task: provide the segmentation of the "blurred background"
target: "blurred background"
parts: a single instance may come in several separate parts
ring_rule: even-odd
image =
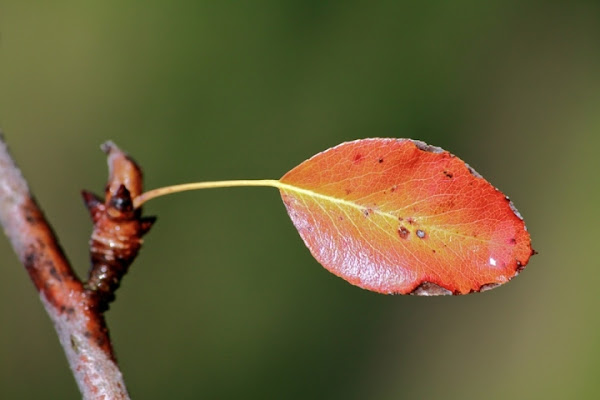
[[[588,399],[600,397],[599,293],[600,262],[592,249],[598,245],[600,182],[600,5],[593,1],[431,1],[418,3],[390,1],[138,2],[0,1],[0,124],[14,155],[80,275],[88,270],[87,243],[92,226],[78,191],[84,188],[101,193],[106,179],[106,160],[98,145],[111,138],[144,167],[147,188],[199,180],[279,177],[309,156],[341,142],[366,137],[409,137],[440,146],[464,159],[513,200],[524,217],[538,253],[518,279],[491,292],[461,297],[426,298],[378,295],[356,288],[326,272],[309,254],[287,216],[276,189],[240,188],[187,193],[151,201],[144,209],[159,218],[107,315],[114,344],[131,396],[138,399],[255,398],[292,399],[507,398]],[[27,275],[4,238],[0,242],[0,399],[76,398],[80,396],[52,326]]]

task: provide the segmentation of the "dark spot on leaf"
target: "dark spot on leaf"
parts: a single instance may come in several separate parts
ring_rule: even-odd
[[[363,213],[366,217],[370,217],[369,216],[372,210],[370,209],[365,209],[364,211],[363,209]]]
[[[414,223],[414,221],[412,217],[408,217],[410,218],[407,218],[407,222],[411,225],[415,224]]]
[[[345,190],[346,195],[349,195],[352,191],[351,189],[347,188]]]
[[[343,216],[339,216],[338,218],[341,222],[342,221],[344,220]]]
[[[418,229],[416,232],[416,235],[420,238],[422,239],[426,237],[426,233],[422,230]]]
[[[446,177],[451,179],[452,177],[453,179],[453,174],[451,172],[444,170],[443,172]]]
[[[398,217],[399,222],[400,221],[401,221],[405,220],[401,217]]]
[[[435,249],[434,249],[432,249],[432,253],[434,253],[435,255],[436,251]]]
[[[407,238],[410,232],[409,232],[407,228],[403,227],[401,227],[398,229],[398,233],[400,237],[400,238],[405,239]]]
[[[378,163],[383,163],[384,159],[383,158],[379,158],[378,161]]]
[[[358,163],[362,159],[362,155],[359,153],[357,153],[354,157],[353,159],[354,163]]]
[[[393,186],[392,186],[390,190],[392,191],[390,192],[395,192],[397,188],[397,186],[395,185]]]
[[[515,245],[516,244],[516,240],[515,238],[511,238],[510,240],[509,238],[509,244]]]

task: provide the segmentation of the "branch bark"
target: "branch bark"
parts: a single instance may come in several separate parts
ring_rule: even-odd
[[[122,375],[117,365],[104,317],[95,292],[86,288],[74,272],[58,242],[57,238],[31,193],[25,180],[8,151],[2,132],[0,132],[0,222],[20,261],[24,266],[40,296],[42,302],[54,325],[70,366],[84,399],[129,399]]]

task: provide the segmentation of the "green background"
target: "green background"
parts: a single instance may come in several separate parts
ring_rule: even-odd
[[[80,188],[101,192],[106,179],[105,157],[98,145],[110,138],[135,157],[145,170],[147,188],[190,181],[249,178],[277,178],[309,156],[341,142],[366,137],[413,137],[444,148],[459,156],[511,197],[525,218],[538,254],[516,280],[491,292],[461,297],[426,298],[378,295],[356,288],[326,272],[310,255],[289,220],[276,189],[236,188],[182,194],[151,201],[145,211],[159,218],[106,316],[130,394],[136,399],[255,398],[299,399],[508,398],[600,398],[599,279],[600,171],[600,5],[593,1],[477,1],[375,2],[287,1],[241,2],[219,1],[40,2],[0,0],[0,122],[11,149],[80,275],[88,269],[87,241],[92,227],[79,195]],[[80,397],[53,329],[28,278],[5,239],[0,240],[0,399],[76,398]]]

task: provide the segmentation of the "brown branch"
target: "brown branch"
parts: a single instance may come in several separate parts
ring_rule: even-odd
[[[40,295],[43,304],[54,325],[77,383],[85,399],[129,399],[122,376],[115,359],[104,317],[97,296],[93,290],[86,289],[81,281],[77,278],[45,217],[30,192],[27,184],[9,153],[2,134],[0,131],[0,221],[20,261],[24,265]]]

